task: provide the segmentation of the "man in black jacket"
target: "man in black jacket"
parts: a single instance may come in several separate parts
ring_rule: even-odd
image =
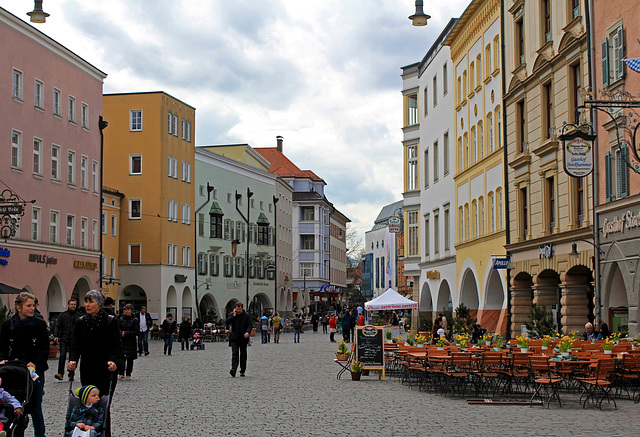
[[[73,298],[68,300],[68,305],[67,310],[63,312],[58,316],[54,330],[54,341],[59,344],[59,355],[58,372],[53,376],[58,380],[63,380],[64,371],[66,363],[66,356],[69,351],[74,327],[76,321],[80,315],[76,310],[77,308],[77,300]],[[74,376],[74,372],[69,372],[69,380],[73,380]]]
[[[240,366],[240,376],[244,378],[245,374],[247,361],[247,346],[249,341],[249,337],[252,330],[252,324],[251,319],[247,312],[243,310],[243,304],[237,301],[233,313],[226,319],[226,326],[231,328],[231,332],[229,338],[230,347],[232,348],[232,367],[229,373],[234,378],[239,364]]]

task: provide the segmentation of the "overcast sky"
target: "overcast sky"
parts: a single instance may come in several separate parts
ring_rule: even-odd
[[[362,236],[372,225],[382,206],[402,198],[402,129],[401,67],[420,61],[449,20],[460,16],[469,0],[425,0],[425,12],[432,16],[427,27],[413,27],[407,17],[414,12],[414,0],[92,0],[44,0],[43,9],[51,15],[45,24],[34,24],[39,29],[109,75],[104,84],[104,93],[123,92],[164,91],[196,108],[196,145],[246,143],[254,147],[275,147],[277,134],[284,136],[284,153],[301,168],[312,170],[326,182],[326,197],[349,218]],[[0,0],[1,6],[24,20],[34,4],[28,0]]]

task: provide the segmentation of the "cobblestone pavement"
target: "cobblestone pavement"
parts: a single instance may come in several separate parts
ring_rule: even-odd
[[[339,368],[333,361],[336,346],[328,341],[328,335],[305,332],[299,344],[293,344],[293,334],[283,334],[280,344],[263,344],[257,336],[248,350],[247,378],[230,378],[230,349],[226,343],[207,343],[204,351],[181,351],[179,343],[174,343],[173,356],[163,356],[161,341],[150,341],[151,355],[135,360],[133,380],[119,380],[112,408],[114,436],[294,436],[378,436],[541,435],[637,435],[640,405],[627,400],[618,401],[618,410],[583,410],[573,395],[562,394],[563,406],[552,405],[550,409],[524,406],[468,406],[464,399],[444,397],[408,388],[396,379],[378,380],[377,376],[364,377],[360,382],[351,381],[349,377],[335,380]],[[48,436],[62,435],[69,384],[53,379],[55,360],[51,360],[45,389],[44,408]],[[26,435],[32,435],[31,425]]]

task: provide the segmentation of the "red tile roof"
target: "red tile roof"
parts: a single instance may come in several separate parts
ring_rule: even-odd
[[[302,170],[291,161],[281,152],[276,149],[278,148],[254,148],[254,150],[271,163],[270,170],[268,171],[281,177],[294,177],[309,178],[315,181],[324,182],[324,180],[316,175],[312,170]]]

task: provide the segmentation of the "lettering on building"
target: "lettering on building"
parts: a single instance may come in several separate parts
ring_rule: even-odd
[[[553,256],[553,243],[550,243],[545,245],[539,246],[539,259],[548,258],[552,258]]]
[[[640,227],[640,211],[635,215],[632,211],[628,211],[619,218],[616,215],[612,220],[606,219],[603,222],[602,232],[605,239],[609,234],[616,233],[622,233],[626,230],[628,230]]]
[[[31,262],[43,264],[48,265],[56,265],[57,263],[57,258],[51,257],[44,254],[29,254],[28,257],[28,261]]]
[[[8,265],[8,260],[3,258],[9,258],[10,256],[10,250],[5,248],[0,247],[0,265]]]
[[[97,263],[93,262],[85,261],[74,260],[74,267],[77,268],[88,269],[95,270],[97,267]]]
[[[436,270],[432,271],[427,271],[426,274],[426,278],[428,279],[437,280],[435,279],[440,279],[440,272]]]

